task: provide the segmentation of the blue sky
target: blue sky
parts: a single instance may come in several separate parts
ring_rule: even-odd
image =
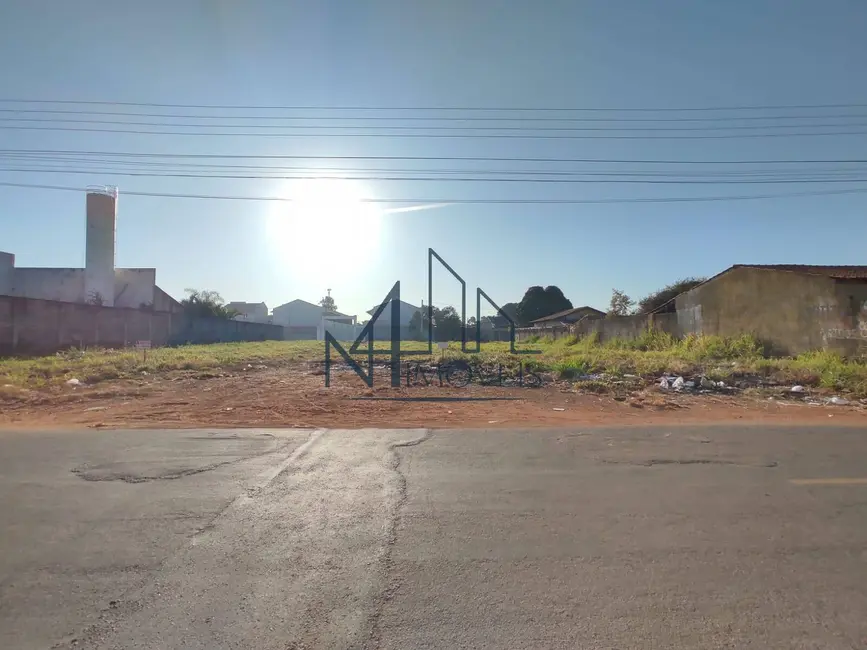
[[[292,106],[692,107],[866,104],[867,4],[859,0],[731,0],[724,2],[609,0],[527,2],[287,1],[63,2],[34,0],[0,5],[0,78],[3,98],[213,105]],[[268,179],[216,179],[115,176],[107,171],[90,175],[0,171],[0,182],[64,185],[114,184],[120,186],[117,265],[156,267],[158,284],[179,298],[186,287],[218,290],[227,300],[266,301],[271,308],[296,297],[316,301],[330,288],[342,312],[363,313],[400,278],[404,299],[417,304],[426,294],[426,250],[431,245],[465,277],[472,293],[479,284],[499,303],[518,300],[529,285],[557,284],[576,305],[606,306],[613,286],[637,298],[681,276],[713,274],[734,263],[865,264],[867,194],[852,194],[744,201],[588,204],[465,204],[421,211],[380,215],[375,238],[342,215],[332,220],[318,213],[298,229],[279,227],[285,204],[124,195],[134,191],[190,194],[283,195],[285,182]],[[864,158],[867,135],[741,139],[496,139],[199,137],[0,129],[0,148],[237,155],[507,157],[709,160]],[[363,194],[417,206],[426,199],[621,199],[716,196],[867,188],[867,183],[749,185],[520,184],[365,180]],[[18,266],[81,266],[84,258],[83,195],[70,192],[0,187],[0,249],[16,253]],[[438,272],[435,305],[459,301],[455,287]],[[344,165],[377,167],[375,161]],[[404,168],[434,164],[406,162]]]

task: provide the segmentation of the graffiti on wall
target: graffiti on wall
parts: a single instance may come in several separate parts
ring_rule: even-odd
[[[855,308],[851,322],[856,321],[857,327],[844,327],[824,329],[822,331],[823,338],[827,340],[831,339],[836,340],[867,340],[867,300],[858,307]]]
[[[826,339],[831,339],[862,340],[867,340],[867,323],[860,323],[858,328],[854,329],[834,328],[823,330],[823,334]]]

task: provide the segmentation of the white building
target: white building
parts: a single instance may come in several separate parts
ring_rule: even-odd
[[[267,323],[272,322],[267,305],[263,302],[258,303],[238,302],[230,302],[225,306],[229,309],[233,310],[238,313],[233,319],[252,322]]]
[[[408,327],[413,316],[420,308],[401,300],[399,302],[399,322],[402,327]],[[391,322],[391,314],[392,306],[390,301],[385,307],[377,320],[375,324],[376,327],[389,326]],[[377,305],[366,312],[372,317],[380,305]]]
[[[298,298],[273,309],[273,323],[289,327],[314,327],[319,326],[323,318],[337,322],[343,322],[349,324],[354,324],[357,317],[327,310],[321,306]]]
[[[160,311],[171,311],[179,308],[179,303],[155,285],[155,268],[134,268],[120,269],[115,267],[115,244],[117,188],[88,189],[86,197],[86,245],[85,268],[20,268],[15,266],[15,255],[0,251],[0,295],[67,302],[96,304],[106,306],[139,308],[148,307]]]
[[[329,324],[344,325],[354,325],[356,321],[356,316],[328,310],[319,305],[300,299],[296,299],[274,308],[272,314],[272,323],[287,327],[287,338],[316,340],[321,337],[324,330]]]

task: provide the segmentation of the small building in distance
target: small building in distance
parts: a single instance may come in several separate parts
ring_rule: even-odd
[[[271,317],[267,306],[265,302],[253,303],[236,301],[227,304],[226,308],[237,312],[233,319],[252,322],[267,323],[271,323]]]
[[[415,313],[427,314],[423,309],[399,299],[398,304],[400,336],[402,340],[411,340],[414,335],[410,330],[410,323]],[[391,320],[392,306],[391,301],[389,301],[375,322],[373,328],[374,339],[387,340],[391,338]],[[372,317],[380,305],[377,305],[366,312]]]
[[[160,311],[181,311],[180,304],[156,285],[156,270],[152,268],[115,268],[115,243],[117,196],[117,188],[90,188],[86,196],[86,247],[84,268],[16,267],[14,254],[0,251],[0,295],[65,302],[100,305],[110,307],[145,308]]]
[[[672,314],[663,313],[665,304],[656,310],[654,320],[676,319],[676,323],[668,323],[665,328],[681,335],[693,333],[734,337],[744,334],[752,334],[765,343],[775,354],[797,354],[808,350],[833,349],[848,355],[857,354],[867,349],[867,266],[769,265],[748,265],[738,264],[729,268],[690,290],[674,297],[676,312]]]
[[[319,305],[300,299],[296,299],[274,308],[272,314],[272,323],[285,326],[287,333],[287,338],[295,340],[317,340],[317,329],[320,328],[324,320],[342,324],[353,325],[356,321],[356,316],[328,310]]]
[[[583,306],[576,308],[568,309],[531,321],[531,326],[536,328],[543,327],[550,327],[560,325],[569,325],[587,318],[601,318],[605,317],[605,312],[599,310],[588,306]]]

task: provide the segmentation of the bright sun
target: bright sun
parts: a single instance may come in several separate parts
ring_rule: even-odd
[[[287,262],[293,269],[324,270],[330,279],[339,279],[357,265],[357,260],[367,258],[378,246],[381,214],[361,184],[350,180],[337,178],[313,178],[288,181],[280,193],[290,201],[276,204],[269,219],[271,242],[288,257]]]

